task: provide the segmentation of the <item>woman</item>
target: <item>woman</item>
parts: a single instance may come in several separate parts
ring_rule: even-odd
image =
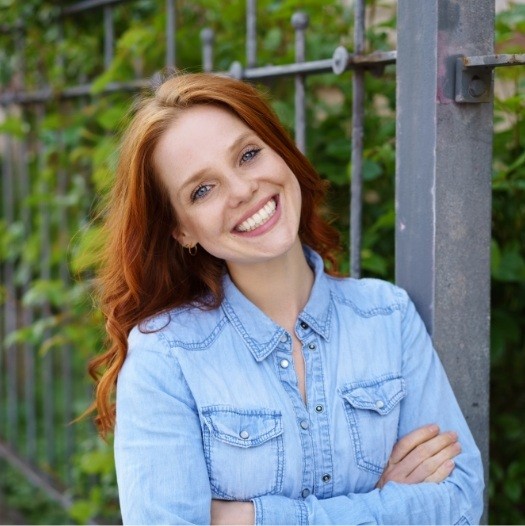
[[[117,383],[115,451],[120,500],[125,524],[193,523],[246,524],[476,523],[481,516],[483,479],[480,456],[419,316],[404,291],[380,280],[354,280],[335,277],[338,235],[321,217],[325,185],[288,136],[259,93],[244,83],[215,75],[191,74],[169,79],[141,103],[125,135],[106,226],[109,238],[101,281],[102,299],[111,345],[107,353],[92,363],[92,373],[105,368],[96,392],[101,432],[111,431],[115,420],[110,394]]]

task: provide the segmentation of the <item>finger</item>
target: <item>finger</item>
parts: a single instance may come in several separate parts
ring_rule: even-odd
[[[456,432],[444,432],[416,446],[405,458],[407,465],[412,464],[412,469],[433,456],[443,449],[456,442],[458,438]]]
[[[432,425],[424,426],[413,431],[401,438],[395,445],[393,449],[389,460],[394,463],[398,463],[410,453],[415,448],[419,445],[426,442],[439,434],[439,427],[433,423]]]
[[[453,432],[440,433],[440,434],[433,438],[416,446],[399,464],[402,468],[406,477],[422,464],[443,449],[447,447],[451,444],[457,441],[457,434]]]
[[[424,480],[424,482],[433,482],[438,483],[443,481],[450,475],[454,468],[455,464],[453,460],[449,459],[444,463],[431,475]]]
[[[461,451],[461,446],[458,442],[454,442],[436,453],[435,455],[427,459],[417,466],[407,477],[407,483],[418,483],[425,480],[440,468],[443,464],[457,456]]]

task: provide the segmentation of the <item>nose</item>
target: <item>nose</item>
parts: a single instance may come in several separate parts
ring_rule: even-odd
[[[235,207],[250,200],[258,189],[259,185],[257,181],[254,177],[244,173],[240,174],[236,173],[230,176],[229,185],[229,202],[231,207]]]

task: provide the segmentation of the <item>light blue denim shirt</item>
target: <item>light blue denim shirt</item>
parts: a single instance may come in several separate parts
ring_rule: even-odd
[[[423,324],[405,291],[380,280],[336,279],[325,274],[320,256],[305,248],[310,265],[315,269],[315,282],[308,302],[295,324],[295,332],[302,343],[306,370],[306,406],[300,394],[292,361],[291,336],[242,295],[227,275],[224,279],[225,298],[219,309],[204,311],[194,308],[182,308],[154,317],[132,331],[129,337],[129,352],[118,379],[115,451],[121,509],[124,524],[210,524],[210,499],[253,500],[256,524],[476,524],[481,517],[483,480],[481,458]],[[418,427],[436,422],[442,430],[456,430],[462,449],[452,473],[443,483],[404,484],[389,482],[380,490],[375,488],[396,440]]]

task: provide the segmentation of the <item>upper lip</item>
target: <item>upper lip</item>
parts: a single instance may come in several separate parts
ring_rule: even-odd
[[[270,195],[258,201],[258,203],[253,206],[249,211],[245,213],[239,221],[235,224],[234,229],[235,229],[239,226],[245,221],[259,211],[272,199],[276,200],[277,196],[275,195]]]

